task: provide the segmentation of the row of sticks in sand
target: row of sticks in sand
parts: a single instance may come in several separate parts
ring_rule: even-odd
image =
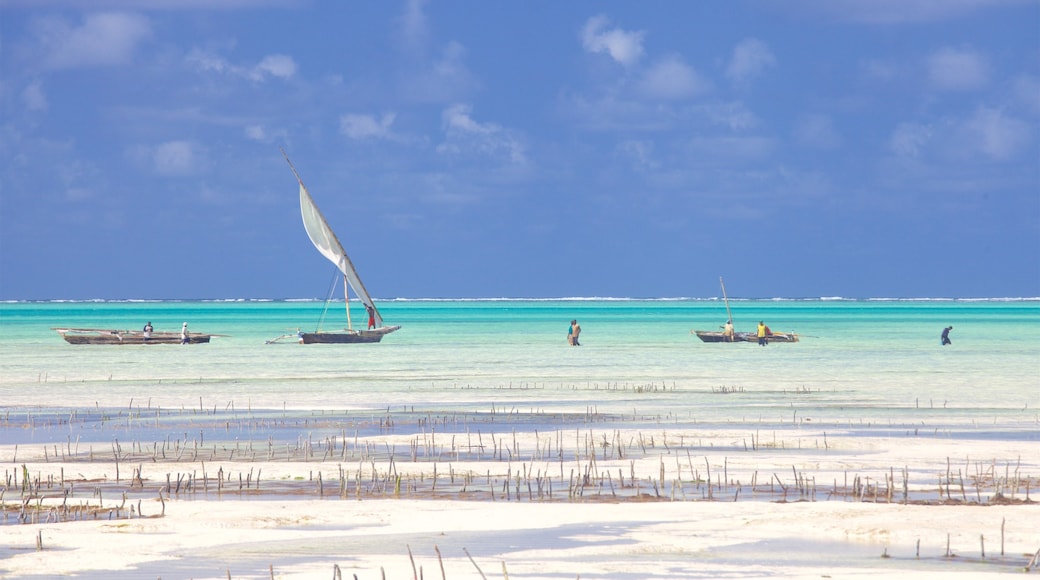
[[[272,444],[259,459],[252,443],[214,444],[204,452],[196,445],[187,458],[181,445],[176,456],[164,452],[166,446],[114,443],[106,453],[90,449],[77,455],[62,454],[58,471],[43,472],[52,457],[45,450],[34,475],[25,462],[20,468],[6,469],[0,498],[5,520],[74,519],[121,512],[101,509],[103,496],[137,500],[199,494],[358,498],[393,497],[523,501],[736,501],[742,497],[770,501],[815,501],[819,498],[881,503],[1031,503],[1030,491],[1040,480],[1020,473],[1019,462],[969,462],[955,468],[948,458],[944,472],[914,473],[906,467],[865,475],[841,472],[841,480],[832,472],[830,485],[818,482],[818,477],[792,465],[790,472],[731,469],[728,456],[714,462],[706,455],[695,461],[692,448],[658,444],[658,440],[640,433],[624,442],[620,430],[609,433],[580,432],[574,449],[565,449],[563,432],[553,433],[527,450],[513,437],[489,435],[495,450],[489,454],[473,452],[474,444],[482,448],[483,435],[460,446],[453,435],[450,446],[440,449],[432,434],[417,436],[400,449],[398,444],[348,443],[329,437],[315,442],[308,438],[277,452]],[[81,463],[110,464],[113,470],[93,479],[65,477],[65,467]],[[257,460],[278,464],[285,462],[309,466],[306,475],[287,475],[284,465],[276,468],[284,474],[261,481],[262,469]],[[191,469],[146,475],[144,466],[181,465],[191,462]],[[341,460],[350,448],[355,469],[346,468]],[[129,464],[129,478],[122,475]],[[122,517],[134,517],[129,509]]]

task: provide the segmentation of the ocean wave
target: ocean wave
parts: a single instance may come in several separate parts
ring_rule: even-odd
[[[722,301],[723,297],[645,297],[568,296],[544,298],[508,297],[454,298],[416,298],[412,297],[374,298],[377,302],[421,303],[426,302],[440,303],[449,302],[529,302],[534,303],[557,302],[713,302]],[[1040,302],[1040,296],[1028,297],[971,297],[963,298],[941,297],[881,297],[855,298],[836,296],[816,297],[729,297],[730,302],[938,302],[982,303],[993,302]],[[82,304],[105,303],[117,304],[180,303],[297,303],[324,302],[318,298],[232,298],[210,299],[114,299],[92,298],[88,299],[0,299],[0,304]],[[331,302],[344,302],[341,298]]]

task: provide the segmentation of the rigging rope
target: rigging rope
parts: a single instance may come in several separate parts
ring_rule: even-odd
[[[318,325],[317,332],[320,332],[323,328],[324,322],[328,308],[330,302],[338,284],[339,277],[342,275],[336,267],[335,272],[327,293]]]

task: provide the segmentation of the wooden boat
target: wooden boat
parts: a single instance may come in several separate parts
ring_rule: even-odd
[[[711,331],[695,330],[694,333],[704,342],[753,342],[757,343],[758,339],[757,332],[734,332],[732,340],[721,332],[717,331]],[[768,342],[782,342],[787,343],[800,341],[798,335],[794,333],[773,332],[766,337]]]
[[[700,340],[711,343],[728,342],[734,343],[739,342],[749,342],[758,343],[758,337],[757,332],[734,332],[729,337],[722,331],[693,330],[690,332],[697,335]],[[766,338],[767,342],[788,343],[799,342],[798,334],[785,332],[774,332],[767,328],[767,334]],[[723,280],[720,276],[720,285],[722,290],[728,318],[729,322],[733,320]]]
[[[183,343],[181,332],[153,332],[147,338],[142,331],[84,328],[54,328],[69,344],[131,345],[174,344],[179,344]],[[209,343],[213,335],[191,332],[188,335],[188,344]]]
[[[364,330],[356,329],[345,329],[333,332],[323,331],[319,331],[311,333],[302,333],[302,338],[301,342],[304,344],[332,344],[355,343],[371,343],[380,342],[383,336],[399,329],[399,325],[395,326],[385,326],[377,328]]]
[[[401,325],[385,326],[378,310],[341,243],[316,205],[295,168],[283,150],[281,151],[298,182],[302,218],[307,234],[315,248],[327,259],[335,265],[343,276],[347,326],[343,329],[328,331],[321,329],[321,323],[324,319],[331,296],[326,299],[318,329],[313,332],[300,332],[283,335],[275,339],[267,340],[269,344],[292,338],[303,344],[324,344],[373,343],[381,341],[384,336],[399,329]],[[352,328],[349,293],[351,289],[365,308],[371,324],[364,330]]]

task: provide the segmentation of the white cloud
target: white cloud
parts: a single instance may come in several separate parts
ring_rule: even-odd
[[[267,135],[263,126],[259,125],[249,125],[245,127],[244,133],[246,137],[253,140],[262,142],[267,141]]]
[[[713,124],[727,127],[732,130],[744,130],[756,127],[760,120],[741,102],[731,102],[703,105],[699,107],[700,112]]]
[[[401,25],[401,32],[404,41],[404,45],[412,50],[420,50],[427,45],[429,35],[427,21],[423,10],[427,0],[407,0],[405,4],[405,10],[400,19]]]
[[[480,86],[480,81],[466,66],[467,49],[462,43],[450,39],[442,43],[434,40],[429,19],[425,12],[429,0],[405,0],[403,11],[396,21],[395,35],[399,38],[393,45],[400,49],[405,59],[403,65],[397,69],[398,94],[412,102],[446,104],[467,100],[472,91]]]
[[[222,57],[197,49],[190,52],[185,60],[201,72],[211,72],[244,78],[257,82],[262,82],[271,77],[287,79],[295,75],[297,66],[293,58],[286,55],[277,54],[265,56],[258,64],[249,67],[232,64]]]
[[[404,88],[400,92],[413,101],[431,103],[447,103],[456,102],[470,93],[479,83],[465,65],[466,49],[462,44],[452,41],[446,44],[438,59],[432,62],[423,62],[419,71],[403,79]]]
[[[929,81],[937,88],[943,90],[971,90],[984,87],[988,80],[988,67],[983,57],[975,51],[965,49],[943,48],[929,56],[926,63]]]
[[[171,176],[190,174],[196,165],[196,157],[193,145],[186,141],[179,140],[163,143],[156,147],[152,155],[152,160],[156,171],[161,174]]]
[[[834,127],[832,119],[828,115],[816,114],[803,116],[796,124],[794,131],[794,136],[797,142],[806,146],[822,149],[833,149],[841,144],[841,139]]]
[[[945,119],[941,122],[929,125],[905,123],[898,126],[891,139],[891,147],[896,156],[916,158],[936,157],[960,163],[981,159],[999,162],[1011,159],[1026,149],[1034,137],[1031,124],[1007,115],[1001,110],[988,107],[979,107],[970,117]]]
[[[747,82],[760,75],[766,68],[776,65],[776,59],[765,43],[757,39],[748,38],[743,40],[734,48],[733,55],[727,67],[726,76],[736,82]]]
[[[34,81],[23,89],[22,94],[22,100],[27,110],[34,111],[41,111],[48,109],[48,102],[46,96],[43,91],[42,84],[38,81]]]
[[[1030,125],[1022,121],[1005,115],[1001,110],[981,106],[962,126],[966,145],[973,144],[977,151],[994,160],[1006,160],[1016,155],[1031,139],[1032,131]]]
[[[605,16],[600,15],[591,18],[587,21],[582,31],[582,38],[583,46],[588,52],[609,54],[614,60],[626,66],[634,65],[642,56],[644,51],[642,44],[644,35],[643,31],[633,32],[625,31],[619,28],[604,30],[609,21]]]
[[[267,76],[271,76],[286,79],[290,78],[295,74],[297,67],[293,59],[289,56],[278,54],[264,57],[259,64],[254,67],[250,76],[254,80],[263,80]]]
[[[500,129],[494,124],[481,125],[470,116],[472,106],[459,104],[444,110],[442,114],[442,119],[446,129],[451,130],[459,130],[463,132],[486,135],[496,132]]]
[[[469,71],[464,64],[464,58],[466,54],[465,47],[459,43],[452,41],[447,44],[442,53],[441,58],[433,63],[433,72],[436,78],[441,82],[449,83],[453,85],[468,85],[472,84]]]
[[[42,50],[45,66],[54,69],[121,65],[130,62],[139,43],[151,35],[151,28],[147,17],[128,13],[108,12],[87,14],[79,26],[74,26],[59,18],[42,19],[36,22],[35,31]]]
[[[445,109],[442,114],[442,121],[445,131],[445,141],[436,148],[439,153],[458,155],[477,155],[501,159],[514,163],[524,163],[526,159],[525,151],[520,141],[504,128],[492,123],[480,123],[472,118],[470,105],[457,104]]]
[[[933,130],[930,126],[911,123],[901,123],[895,130],[890,140],[890,147],[897,156],[902,157],[916,157],[920,156],[923,150],[928,144],[932,138]]]
[[[645,96],[658,99],[678,99],[690,97],[706,90],[708,86],[707,82],[701,79],[694,69],[683,61],[680,57],[674,55],[663,58],[647,70],[641,80],[638,89]]]
[[[353,139],[374,138],[388,138],[392,136],[391,127],[396,117],[395,113],[385,113],[381,119],[376,119],[373,115],[349,114],[342,115],[340,119],[340,132]]]
[[[221,57],[196,49],[191,51],[186,57],[185,60],[199,71],[223,73],[229,71],[232,67],[226,60]]]
[[[280,139],[285,140],[288,136],[288,132],[284,129],[272,129],[260,124],[248,124],[243,127],[243,133],[246,138],[259,142],[266,143],[270,143]]]

